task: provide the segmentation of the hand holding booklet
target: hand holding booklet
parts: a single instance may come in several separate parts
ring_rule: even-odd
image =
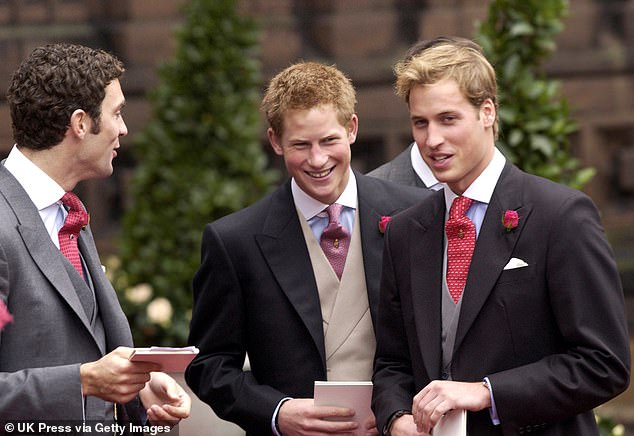
[[[196,347],[192,346],[188,347],[160,347],[154,346],[147,348],[134,348],[128,360],[135,361],[153,362],[160,363],[162,372],[183,372],[199,351]]]
[[[466,410],[452,410],[446,413],[440,420],[433,429],[431,433],[432,436],[467,436],[467,417]]]
[[[355,410],[355,415],[351,418],[346,418],[346,420],[352,420],[358,422],[359,426],[354,435],[362,435],[366,433],[365,428],[365,424],[368,418],[373,414],[370,406],[372,393],[372,381],[314,381],[314,402],[316,406],[330,406],[345,407]]]

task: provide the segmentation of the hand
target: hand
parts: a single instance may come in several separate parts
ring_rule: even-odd
[[[152,372],[150,381],[146,385],[139,393],[143,405],[147,410],[147,415],[150,422],[155,425],[166,425],[175,426],[180,420],[189,417],[191,406],[191,398],[173,378],[166,374],[161,372]]]
[[[489,390],[479,382],[432,381],[414,397],[412,409],[413,419],[417,426],[417,431],[430,433],[433,428],[444,414],[455,409],[474,411],[478,411],[491,406]]]
[[[344,419],[354,417],[354,410],[346,408],[325,406],[314,406],[314,399],[292,399],[283,403],[279,410],[278,417],[278,425],[281,432],[284,436],[305,435],[353,434],[351,433],[358,428],[358,424],[353,421],[347,421]],[[335,418],[339,420],[328,420]]]
[[[96,361],[80,365],[80,380],[84,396],[94,396],[107,401],[125,404],[134,398],[150,379],[150,372],[160,369],[159,364],[147,362],[133,362],[128,359],[133,350],[127,347],[119,347]]]
[[[377,436],[380,434],[379,433],[376,427],[376,419],[373,413],[367,418],[367,419],[364,423],[365,435],[368,436]]]
[[[422,433],[418,431],[415,423],[411,414],[407,414],[400,417],[393,421],[389,434],[392,436],[429,436],[429,433]]]

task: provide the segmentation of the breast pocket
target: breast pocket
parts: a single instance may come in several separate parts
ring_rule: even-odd
[[[503,270],[498,280],[498,284],[518,282],[531,280],[535,274],[535,266],[530,264],[529,265],[511,269]]]

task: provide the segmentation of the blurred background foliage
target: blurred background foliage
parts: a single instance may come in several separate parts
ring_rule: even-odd
[[[260,198],[277,179],[276,173],[268,169],[267,157],[259,141],[260,126],[259,109],[261,78],[257,52],[258,30],[255,21],[237,13],[235,0],[192,0],[185,5],[185,22],[176,35],[175,56],[159,69],[160,84],[150,96],[152,115],[147,127],[134,139],[133,150],[137,163],[131,185],[131,200],[124,217],[118,258],[110,259],[110,269],[115,271],[113,281],[131,325],[137,346],[162,345],[185,345],[188,333],[192,302],[191,281],[200,261],[200,240],[205,223],[242,208]]]
[[[571,155],[568,136],[578,128],[570,116],[566,100],[561,97],[559,83],[545,77],[542,70],[543,63],[556,49],[555,36],[564,29],[563,21],[569,10],[568,0],[493,0],[490,5],[487,19],[477,26],[475,37],[496,69],[498,79],[500,134],[497,144],[508,158],[525,171],[580,189],[593,177],[595,170],[591,168],[581,168],[579,162]]]

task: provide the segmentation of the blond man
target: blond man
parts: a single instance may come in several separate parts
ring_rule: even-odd
[[[497,104],[495,71],[479,50],[445,43],[428,49],[397,66],[397,92],[408,104],[413,136],[435,177],[448,186],[395,218],[388,228],[382,275],[373,407],[382,433],[396,435],[429,434],[449,410],[466,410],[468,435],[536,434],[543,435],[598,435],[592,409],[622,392],[628,386],[630,373],[629,342],[619,275],[594,204],[585,194],[523,172],[506,160],[494,145],[497,132]]]

